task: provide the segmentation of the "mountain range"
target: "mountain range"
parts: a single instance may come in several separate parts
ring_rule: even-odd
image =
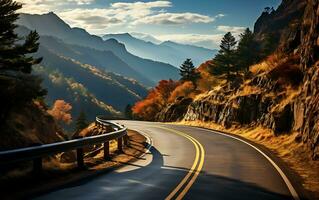
[[[166,62],[174,66],[179,67],[187,58],[191,58],[195,66],[199,65],[205,61],[210,59],[214,57],[218,50],[213,50],[197,46],[180,44],[175,42],[170,41],[166,41],[161,43],[153,43],[157,40],[150,38],[152,36],[143,35],[135,37],[127,32],[122,34],[107,34],[103,36],[103,40],[115,39],[120,42],[123,43],[129,52],[140,57],[154,60],[162,62]],[[144,39],[139,39],[138,37],[142,37]]]
[[[95,55],[100,54],[98,55],[108,54],[108,58],[104,60],[104,64],[98,67],[105,67],[104,65],[105,64],[113,69],[118,68],[115,72],[125,76],[129,75],[130,78],[133,78],[147,86],[154,86],[159,80],[166,79],[179,79],[178,69],[172,65],[143,58],[136,56],[128,52],[123,44],[114,39],[103,40],[101,37],[89,34],[86,30],[79,28],[72,28],[55,14],[52,12],[41,15],[21,14],[17,24],[24,26],[31,30],[37,30],[38,33],[43,36],[51,36],[59,39],[66,44],[76,45],[78,49],[85,47],[86,53],[95,51]],[[90,64],[88,60],[83,63]],[[114,61],[118,62],[112,64],[110,63]],[[110,68],[106,68],[105,70],[110,70]],[[46,25],[50,23],[50,26]]]
[[[189,45],[184,45],[168,41],[156,44],[152,42],[148,42],[128,34],[104,35],[103,39],[98,36],[89,34],[86,30],[78,28],[72,28],[55,14],[52,12],[47,14],[39,15],[21,14],[17,23],[19,25],[16,31],[20,36],[24,36],[32,30],[36,30],[40,35],[40,46],[39,50],[34,56],[44,58],[40,66],[35,67],[34,72],[42,76],[44,87],[48,89],[47,100],[51,106],[56,99],[63,99],[68,102],[73,106],[72,116],[77,116],[82,109],[87,113],[89,119],[93,119],[98,114],[102,114],[108,116],[120,116],[127,104],[133,104],[146,96],[149,87],[153,87],[159,80],[166,79],[179,79],[178,68],[175,67],[190,55],[194,55],[196,65],[201,59],[205,60],[213,56],[214,51]],[[155,40],[151,36],[143,35],[139,35],[146,39]]]

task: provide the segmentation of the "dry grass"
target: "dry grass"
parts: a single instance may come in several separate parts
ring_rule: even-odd
[[[284,56],[280,54],[272,54],[274,55],[270,55],[265,61],[261,61],[263,62],[251,66],[250,68],[250,72],[251,72],[255,75],[260,74],[271,71],[272,70],[282,63],[286,62],[287,58],[284,58]]]
[[[298,134],[296,132],[284,135],[276,136],[274,134],[271,130],[260,127],[234,127],[227,129],[217,124],[198,121],[187,122],[183,121],[178,123],[180,124],[204,127],[217,130],[228,132],[237,135],[241,136],[266,147],[272,151],[276,155],[280,158],[294,171],[302,178],[304,188],[312,193],[315,199],[319,199],[319,166],[318,161],[313,161],[311,158],[311,153],[305,144],[295,142],[295,138]]]

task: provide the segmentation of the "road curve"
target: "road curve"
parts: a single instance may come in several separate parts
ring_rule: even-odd
[[[95,179],[52,192],[48,194],[38,197],[38,199],[136,199],[196,199],[235,200],[239,199],[252,200],[265,200],[298,199],[298,195],[293,193],[293,188],[289,188],[282,176],[270,161],[263,155],[251,146],[241,141],[208,130],[190,127],[147,122],[127,121],[119,121],[129,128],[141,132],[149,137],[149,142],[152,145],[147,153],[137,161],[124,166],[112,172],[102,175]]]

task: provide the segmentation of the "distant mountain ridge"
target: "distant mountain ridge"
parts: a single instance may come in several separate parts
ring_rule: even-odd
[[[158,44],[135,37],[128,33],[123,33],[121,34],[107,34],[102,37],[104,40],[115,39],[120,42],[123,43],[129,52],[140,57],[168,63],[175,66],[175,67],[179,67],[181,63],[188,58],[191,58],[196,66],[200,65],[203,62],[214,57],[218,50],[212,50],[205,48],[192,45],[179,44],[179,43],[168,41]]]
[[[130,53],[126,50],[125,46],[114,39],[104,40],[100,37],[90,34],[83,29],[77,28],[72,28],[61,19],[57,15],[52,12],[47,14],[39,15],[21,14],[17,24],[22,25],[32,30],[37,30],[40,35],[45,36],[52,36],[61,39],[64,43],[68,44],[77,45],[85,47],[89,47],[96,50],[101,51],[110,51],[127,65],[138,73],[143,77],[143,79],[136,74],[132,77],[139,81],[148,86],[154,86],[157,81],[164,79],[179,79],[178,69],[171,65],[160,62],[155,61],[141,58]],[[124,71],[122,75],[127,75],[129,73],[125,74]]]
[[[128,104],[132,104],[144,97],[147,93],[147,88],[136,81],[111,72],[107,72],[104,70],[106,66],[101,65],[98,67],[94,66],[94,60],[98,63],[100,58],[103,61],[102,56],[105,60],[109,54],[111,60],[117,57],[113,57],[108,51],[103,51],[93,50],[87,47],[83,47],[64,43],[60,39],[50,36],[41,36],[39,51],[33,56],[44,58],[39,66],[34,67],[34,73],[39,74],[44,79],[43,86],[48,90],[47,101],[51,105],[58,99],[62,99],[71,104],[73,108],[72,111],[72,116],[76,117],[82,109],[85,111],[89,120],[94,120],[95,116],[99,114],[111,117],[120,116],[124,109]],[[19,26],[16,30],[17,34],[22,37],[28,34],[30,30],[23,26]],[[95,53],[100,53],[103,55],[95,55]],[[121,62],[121,60],[117,60],[116,62]],[[89,61],[84,63],[83,61]]]

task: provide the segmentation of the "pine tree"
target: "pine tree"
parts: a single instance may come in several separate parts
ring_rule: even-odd
[[[196,82],[200,77],[200,73],[196,71],[196,68],[195,68],[191,59],[186,59],[182,65],[181,64],[180,69],[181,81],[191,81],[196,87]]]
[[[132,107],[129,103],[125,108],[125,113],[124,113],[126,118],[128,119],[132,119]]]
[[[4,123],[7,116],[11,109],[30,103],[34,99],[46,95],[46,91],[41,86],[41,79],[37,76],[31,75],[32,66],[41,62],[41,58],[33,58],[31,53],[35,53],[38,49],[39,45],[38,41],[39,36],[35,31],[31,31],[29,35],[24,38],[24,40],[15,33],[15,28],[17,28],[15,22],[18,18],[19,14],[15,12],[23,6],[23,5],[12,0],[0,0],[0,84],[0,96],[2,103],[0,110],[0,123]]]
[[[77,132],[82,130],[84,129],[88,126],[88,122],[87,121],[85,112],[82,110],[79,115],[77,119],[76,120],[76,130]]]
[[[31,73],[32,65],[39,64],[42,60],[41,58],[35,59],[29,54],[35,53],[38,49],[39,45],[38,40],[39,40],[39,36],[36,31],[31,31],[29,35],[26,37],[25,41],[21,44],[21,40],[14,31],[17,26],[14,22],[18,19],[19,15],[15,12],[23,6],[19,3],[15,2],[11,0],[0,0],[0,55],[0,70],[8,70],[19,71],[25,73]]]
[[[274,52],[276,50],[278,42],[278,38],[273,34],[269,33],[265,35],[264,38],[262,46],[262,51],[261,49],[262,53],[261,51],[262,58],[264,58],[268,56]]]
[[[235,66],[236,62],[235,58],[236,50],[236,45],[237,43],[235,37],[229,32],[224,35],[224,36],[221,42],[220,49],[219,51],[213,60],[213,65],[211,69],[211,73],[215,75],[220,75],[227,74],[229,77],[230,72],[235,71],[237,70]]]
[[[259,59],[259,48],[258,43],[254,40],[254,36],[252,32],[251,32],[249,28],[248,28],[240,35],[240,39],[238,43],[237,54],[237,58],[238,66],[239,70],[243,69],[246,71],[250,70],[249,69],[249,66],[256,63]]]

